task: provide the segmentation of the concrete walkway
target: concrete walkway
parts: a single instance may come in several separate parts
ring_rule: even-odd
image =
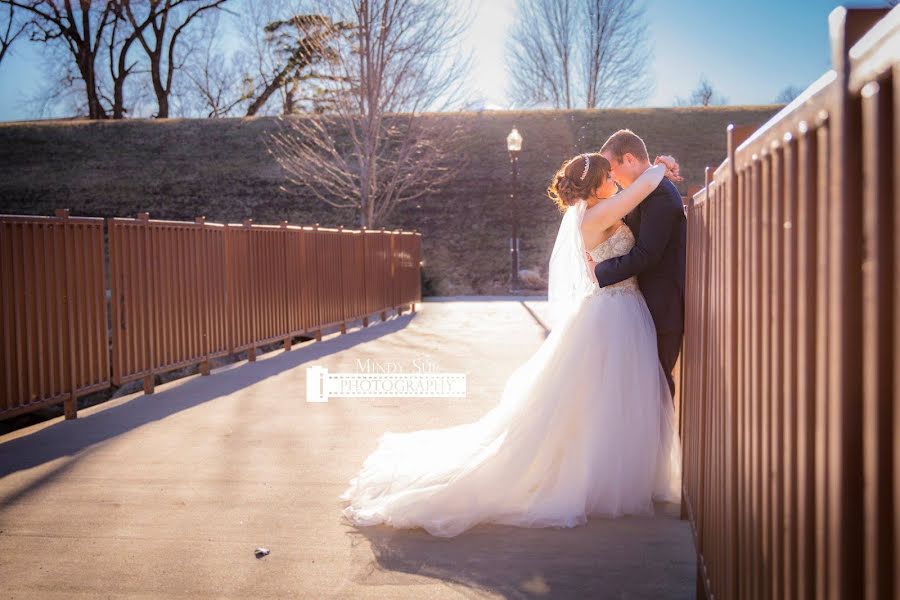
[[[496,403],[507,376],[538,347],[546,333],[539,321],[545,302],[528,298],[443,298],[421,304],[418,312],[358,330],[261,356],[255,364],[242,362],[217,370],[209,377],[194,377],[159,386],[154,396],[132,395],[80,411],[77,420],[47,422],[0,437],[0,576],[3,598],[181,597],[186,598],[525,598],[694,598],[695,556],[687,522],[678,520],[676,505],[659,505],[656,518],[595,519],[575,529],[528,529],[482,524],[455,538],[435,538],[420,530],[399,531],[383,526],[356,529],[341,522],[339,495],[383,430],[401,431],[454,425],[475,420]],[[467,399],[335,399],[319,404],[305,402],[305,367],[319,363],[331,371],[356,372],[367,360],[412,371],[414,361],[431,361],[439,371],[467,373]],[[253,554],[258,545],[271,549],[271,554],[259,560]]]

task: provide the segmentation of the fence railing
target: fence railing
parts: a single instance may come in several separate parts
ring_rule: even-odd
[[[154,375],[199,364],[201,373],[208,374],[210,359],[244,351],[252,362],[259,346],[281,342],[290,350],[293,337],[307,334],[320,340],[323,328],[338,327],[345,334],[347,323],[361,318],[365,327],[373,314],[384,320],[391,309],[399,313],[421,301],[420,279],[421,235],[414,232],[311,227],[205,223],[203,218],[188,222],[150,220],[145,212],[136,219],[107,218],[108,247],[104,247],[104,219],[69,217],[65,210],[52,217],[0,215],[0,395],[0,420],[63,401],[67,418],[75,418],[77,397],[143,378],[145,392],[153,393]]]
[[[900,135],[897,107],[900,96],[900,10],[838,9],[829,16],[834,68],[755,133],[729,127],[727,160],[707,177],[706,188],[694,196],[688,208],[688,272],[682,381],[684,470],[684,511],[692,523],[698,555],[698,592],[709,598],[895,598],[900,592],[900,405],[900,241],[900,181],[896,172]]]

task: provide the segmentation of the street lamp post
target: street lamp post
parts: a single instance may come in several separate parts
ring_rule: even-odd
[[[522,146],[523,138],[514,126],[507,138],[507,148],[509,153],[512,170],[512,191],[510,195],[511,203],[511,222],[512,232],[510,240],[511,268],[511,287],[513,291],[517,289],[519,285],[519,250],[518,227],[518,213],[516,209],[516,202],[518,170],[518,156]]]

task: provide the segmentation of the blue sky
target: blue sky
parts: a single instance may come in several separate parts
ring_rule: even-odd
[[[827,15],[839,3],[835,0],[734,0],[730,1],[678,0],[646,0],[649,31],[648,44],[652,45],[654,53],[653,70],[657,85],[646,106],[671,106],[677,96],[687,96],[704,74],[730,104],[771,104],[780,91],[790,84],[804,88],[829,68],[829,48],[827,30]],[[507,75],[503,58],[507,32],[515,18],[515,0],[474,0],[477,12],[464,43],[474,53],[474,66],[469,82],[473,93],[494,106],[509,107],[506,95]],[[35,107],[28,100],[44,82],[39,46],[26,41],[13,48],[15,52],[0,65],[0,117],[2,121],[37,118]],[[844,5],[877,4],[877,0],[869,2],[845,1]]]

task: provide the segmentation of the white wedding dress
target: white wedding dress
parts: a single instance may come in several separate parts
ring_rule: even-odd
[[[477,421],[453,427],[405,432],[385,432],[339,499],[349,502],[341,512],[351,524],[364,526],[384,523],[397,528],[421,527],[434,536],[453,537],[481,522],[530,527],[572,527],[585,523],[589,516],[653,515],[653,500],[680,501],[681,450],[671,396],[658,358],[654,323],[634,277],[603,289],[576,271],[585,264],[579,225],[585,209],[583,200],[564,217],[551,262],[549,309],[554,312],[552,330],[537,351],[510,375],[498,404]],[[624,223],[613,235],[590,252],[596,262],[627,253],[635,242],[631,231]]]

